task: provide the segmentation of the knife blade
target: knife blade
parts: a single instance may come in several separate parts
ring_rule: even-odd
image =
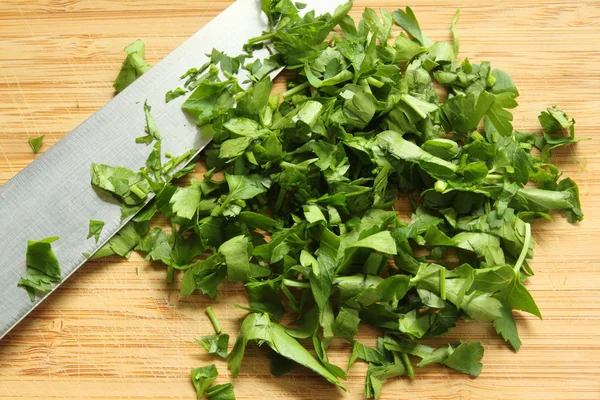
[[[190,68],[204,64],[208,59],[206,55],[214,48],[234,56],[242,52],[242,48],[248,39],[259,35],[268,28],[265,16],[261,15],[260,0],[238,0],[104,106],[0,188],[0,233],[4,240],[0,254],[0,339],[52,292],[32,302],[23,288],[16,284],[26,273],[25,257],[28,240],[39,240],[53,235],[61,238],[52,245],[62,270],[62,281],[68,278],[87,260],[83,253],[92,254],[112,237],[131,217],[121,221],[121,205],[112,198],[96,192],[90,184],[90,166],[92,162],[117,165],[136,170],[143,166],[152,147],[135,143],[135,138],[142,135],[145,124],[143,104],[146,100],[152,108],[152,115],[162,135],[162,150],[177,155],[193,149],[199,153],[211,140],[197,128],[194,121],[179,110],[184,97],[165,104],[165,92],[181,85],[180,76]],[[313,9],[318,13],[331,12],[346,0],[309,0],[307,9]],[[93,238],[86,239],[90,219],[103,220],[105,224],[98,243]]]

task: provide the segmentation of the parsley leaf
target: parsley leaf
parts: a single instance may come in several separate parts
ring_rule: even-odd
[[[501,317],[494,320],[494,325],[496,332],[502,336],[506,341],[508,341],[515,351],[520,350],[521,342],[519,338],[516,324],[513,316],[512,311],[509,307],[501,307]]]
[[[146,121],[146,125],[145,130],[146,136],[136,138],[136,143],[144,143],[147,145],[151,143],[155,140],[160,140],[161,136],[153,119],[150,112],[152,108],[145,101],[144,106],[144,110]]]
[[[138,223],[134,221],[130,221],[114,236],[105,244],[92,255],[89,259],[95,259],[116,254],[122,257],[128,258],[135,248],[136,248],[149,232],[149,226],[148,222],[142,222]]]
[[[196,88],[183,104],[182,109],[197,119],[197,124],[200,126],[205,124],[211,119],[228,109],[233,105],[233,97],[228,88],[230,81],[218,82],[214,82],[202,81]]]
[[[201,190],[198,184],[193,183],[184,187],[178,187],[172,196],[169,202],[172,208],[172,212],[180,218],[191,219],[195,214],[199,206],[201,195]]]
[[[218,253],[224,257],[227,268],[227,276],[230,281],[248,281],[252,278],[267,276],[272,272],[267,268],[257,265],[249,263],[249,248],[250,244],[247,237],[241,235],[233,238],[223,243],[218,249]]]
[[[327,369],[318,361],[295,339],[287,334],[283,327],[275,323],[271,322],[267,314],[250,314],[242,323],[238,337],[229,359],[229,367],[234,378],[238,375],[245,349],[249,340],[253,340],[265,343],[276,352],[282,356],[292,360],[314,371],[322,376],[330,382],[339,386],[344,389],[338,378]]]
[[[34,154],[37,154],[42,145],[45,135],[42,135],[36,138],[28,138],[29,144]]]
[[[89,232],[87,238],[88,239],[92,237],[94,237],[96,243],[98,242],[101,232],[104,226],[104,221],[94,220],[90,220],[89,225]]]
[[[479,342],[473,342],[471,343],[463,343],[453,350],[443,362],[447,366],[460,372],[470,375],[475,376],[479,375],[482,369],[483,365],[479,362],[483,356],[484,350]]]
[[[198,368],[191,370],[191,376],[192,382],[196,390],[197,399],[200,400],[204,397],[203,396],[207,390],[217,378],[218,374],[216,367],[214,364],[207,366]]]
[[[36,291],[46,293],[52,290],[53,284],[61,282],[61,272],[58,260],[52,249],[51,244],[60,238],[56,237],[50,237],[37,241],[28,241],[26,257],[26,262],[27,268],[26,277],[19,280],[18,285],[24,287],[27,291],[32,302],[36,300]]]
[[[241,205],[240,201],[251,199],[260,194],[265,192],[270,186],[270,181],[269,179],[254,175],[249,176],[233,175],[226,174],[226,180],[229,188],[229,192],[224,198],[220,199],[219,206],[214,209],[211,213],[212,216],[217,216],[221,214],[228,216],[236,216],[241,210]]]
[[[52,249],[51,244],[60,238],[56,237],[50,237],[37,241],[28,241],[26,257],[26,263],[29,268],[35,269],[47,275],[52,278],[60,278],[60,267],[57,259]]]
[[[134,172],[124,167],[115,167],[103,164],[92,163],[91,170],[91,183],[98,188],[109,192],[119,199],[124,203],[128,205],[137,205],[142,203],[147,197],[151,190],[150,184],[143,174]]]
[[[405,10],[399,9],[393,12],[392,15],[395,23],[405,30],[409,34],[422,45],[428,46],[430,41],[427,37],[422,34],[420,27],[415,15],[410,7],[407,6]]]
[[[127,55],[122,65],[121,70],[114,82],[113,85],[117,93],[122,91],[140,76],[152,67],[144,60],[145,52],[145,46],[143,42],[138,39],[123,49]]]
[[[165,102],[167,103],[177,98],[186,94],[185,90],[179,87],[175,89],[168,91],[165,96]]]
[[[229,334],[216,334],[214,335],[205,336],[199,339],[196,339],[196,342],[204,348],[208,353],[212,355],[216,355],[223,358],[227,358],[228,354]]]

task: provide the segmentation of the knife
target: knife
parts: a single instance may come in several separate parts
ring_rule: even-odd
[[[202,65],[209,59],[206,55],[214,48],[233,56],[240,54],[243,46],[250,38],[260,36],[268,28],[265,16],[261,14],[261,0],[238,0],[104,106],[0,188],[0,235],[3,239],[0,255],[0,339],[52,292],[32,302],[25,289],[17,286],[17,281],[26,274],[25,256],[28,240],[38,240],[53,236],[61,237],[52,246],[61,267],[63,282],[87,260],[83,253],[92,254],[110,239],[132,216],[122,221],[120,203],[94,190],[90,183],[90,166],[92,162],[122,166],[136,171],[143,165],[152,147],[135,143],[135,137],[143,135],[145,120],[142,104],[146,101],[152,108],[152,115],[162,135],[162,151],[178,155],[194,149],[198,152],[210,142],[210,138],[197,128],[194,120],[181,111],[182,97],[165,104],[165,93],[181,85],[180,76],[190,68]],[[319,14],[332,11],[346,0],[305,0],[309,9],[313,9]],[[92,238],[86,239],[90,219],[103,220],[105,224],[98,242]],[[266,57],[268,53],[254,52],[257,58]]]

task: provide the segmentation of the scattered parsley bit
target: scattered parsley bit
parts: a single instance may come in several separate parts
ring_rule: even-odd
[[[114,82],[113,86],[118,94],[119,93],[132,83],[140,76],[152,67],[144,60],[145,52],[145,47],[144,42],[138,39],[123,49],[127,55],[122,64],[121,70]]]
[[[98,188],[110,193],[128,205],[137,205],[143,203],[151,191],[150,184],[143,174],[135,172],[123,167],[115,167],[103,164],[92,163],[91,170],[91,183]]]
[[[222,333],[222,330],[218,320],[211,307],[210,306],[205,310],[215,330],[216,334],[202,337],[201,339],[196,339],[196,342],[202,346],[209,354],[216,355],[226,359],[228,356],[229,335]]]
[[[37,241],[28,241],[26,257],[26,262],[27,268],[26,277],[19,280],[18,285],[24,287],[27,291],[32,302],[36,300],[36,291],[42,293],[46,293],[52,290],[53,284],[61,282],[61,273],[58,261],[50,244],[59,239],[58,237],[50,237]]]
[[[94,220],[90,220],[89,225],[89,232],[87,238],[88,239],[92,237],[94,237],[97,244],[102,230],[104,226],[104,221]]]
[[[36,138],[32,138],[28,139],[29,143],[30,146],[34,154],[37,154],[42,145],[45,135],[42,135]]]
[[[146,125],[145,130],[146,136],[136,138],[136,143],[144,143],[147,145],[151,143],[155,140],[160,140],[161,136],[151,115],[150,110],[151,112],[151,107],[145,101],[144,106],[144,110],[146,121]]]
[[[205,392],[213,383],[216,379],[218,375],[218,372],[215,365],[213,363],[212,365],[198,368],[191,370],[191,374],[192,382],[196,390],[197,398],[198,400],[202,399]]]
[[[149,232],[149,223],[145,222],[137,223],[133,221],[130,221],[114,236],[105,244],[92,255],[89,259],[95,259],[112,255],[118,255],[122,257],[128,258],[132,252],[136,249]]]
[[[165,96],[165,102],[167,103],[177,98],[186,94],[185,90],[179,87],[175,89],[168,91]]]
[[[191,373],[192,382],[196,390],[197,398],[198,400],[202,399],[205,394],[208,399],[217,400],[235,400],[234,388],[231,383],[212,385],[218,376],[218,372],[215,365],[213,364],[208,366],[197,368],[192,370]]]
[[[235,400],[236,398],[234,392],[234,386],[230,383],[215,385],[205,390],[206,395],[209,400]]]
[[[206,310],[206,313],[214,327],[216,333],[219,334],[222,332],[222,329],[219,322],[217,317],[212,308],[212,307],[208,306]]]
[[[346,391],[339,379],[338,369],[329,367],[316,358],[293,337],[288,334],[283,326],[270,321],[268,314],[252,313],[242,322],[239,334],[234,347],[229,357],[228,365],[233,377],[237,376],[239,372],[247,343],[251,340],[267,344],[271,349],[280,355],[308,368],[319,374],[332,383],[339,386]]]
[[[216,355],[225,359],[228,357],[229,334],[216,334],[214,335],[205,336],[199,339],[196,339],[196,342],[204,348],[208,353],[212,355]]]

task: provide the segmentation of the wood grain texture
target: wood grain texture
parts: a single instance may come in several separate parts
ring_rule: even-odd
[[[521,92],[514,125],[519,130],[536,130],[538,111],[556,104],[577,120],[577,135],[594,139],[557,152],[554,159],[580,186],[585,222],[572,226],[556,214],[556,222],[535,225],[535,258],[532,265],[537,274],[527,282],[542,312],[544,321],[523,313],[516,316],[524,347],[516,355],[493,333],[493,328],[476,323],[462,324],[447,337],[451,339],[480,340],[485,347],[484,371],[476,380],[439,367],[418,370],[417,380],[397,379],[385,384],[383,399],[516,399],[600,399],[600,255],[598,243],[600,228],[600,116],[600,1],[492,0],[454,1],[411,0],[424,31],[435,40],[449,40],[449,24],[457,6],[462,10],[459,24],[461,55],[475,61],[488,60],[511,74]],[[177,285],[164,284],[164,270],[134,255],[129,261],[108,259],[87,263],[52,296],[0,342],[0,399],[194,399],[188,370],[214,362],[192,340],[213,330],[203,311],[210,301],[200,294],[180,300]],[[225,8],[232,1],[168,0],[3,0],[0,4],[0,185],[8,180],[35,158],[26,140],[45,133],[43,152],[114,96],[112,82],[123,59],[122,48],[138,37],[145,41],[149,63],[154,64]],[[240,375],[234,382],[238,399],[290,398],[297,399],[361,399],[366,366],[357,364],[350,370],[347,385],[352,392],[343,393],[313,374],[300,369],[278,379],[269,374],[265,349],[249,348]],[[226,284],[213,306],[226,332],[236,334],[243,312],[232,305],[246,302],[241,284]],[[358,18],[363,6],[394,8],[406,5],[395,0],[358,0],[353,15]],[[331,347],[332,362],[345,366],[350,346],[336,340]],[[217,361],[220,384],[231,379],[225,363]],[[375,331],[362,330],[358,339],[372,345]]]

